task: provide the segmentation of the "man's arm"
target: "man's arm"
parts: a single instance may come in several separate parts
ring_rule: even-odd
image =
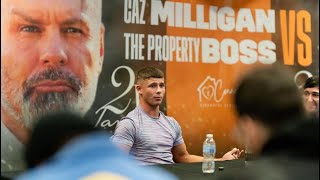
[[[203,157],[202,156],[190,155],[187,150],[186,147],[185,143],[182,143],[182,144],[175,146],[172,148],[173,160],[177,163],[186,163],[197,162],[201,162],[203,161]]]
[[[174,144],[179,144],[174,146],[173,147],[171,151],[173,155],[173,160],[178,163],[183,163],[198,162],[202,162],[204,157],[195,155],[190,155],[187,150],[186,147],[185,143],[183,141],[181,128],[177,121],[172,118],[176,128],[177,137]],[[237,148],[233,148],[233,149],[225,154],[224,155],[222,158],[215,158],[215,161],[220,161],[229,160],[238,159],[243,151],[244,150],[241,151],[238,149]]]
[[[122,119],[117,125],[113,136],[111,137],[111,141],[122,150],[127,153],[129,153],[132,146],[134,142],[136,133],[136,128],[132,120],[130,119]]]
[[[238,148],[234,148],[228,152],[224,154],[222,158],[215,158],[215,161],[220,161],[231,160],[238,159],[241,155],[243,151],[244,153],[244,150],[239,150]]]
[[[195,155],[190,155],[187,150],[186,147],[185,143],[182,143],[182,144],[175,146],[172,148],[173,160],[177,163],[185,163],[198,162],[202,162],[204,157]],[[224,155],[222,158],[215,158],[215,161],[220,161],[229,160],[238,159],[243,151],[238,150],[240,149],[234,148],[233,149],[225,154]]]
[[[131,146],[123,144],[118,144],[114,143],[114,144],[127,154],[129,154],[130,150],[131,150]]]

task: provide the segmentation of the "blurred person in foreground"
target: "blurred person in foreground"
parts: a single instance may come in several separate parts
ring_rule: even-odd
[[[287,173],[288,173],[285,169],[276,163],[275,162],[267,161],[260,162],[259,163],[255,163],[251,162],[252,163],[250,168],[246,167],[241,169],[236,170],[223,173],[219,176],[218,180],[290,180]]]
[[[152,167],[146,167],[138,166],[136,162],[107,140],[108,134],[102,130],[94,128],[94,124],[89,123],[89,121],[76,114],[65,112],[44,116],[38,120],[32,133],[29,141],[26,146],[25,158],[29,170],[17,178],[19,180],[34,180],[74,179],[82,179],[86,180],[95,179],[117,179],[121,180],[128,179],[175,179],[175,177],[163,170]]]
[[[319,120],[319,76],[312,76],[307,79],[303,87],[303,93],[305,105],[306,110],[311,116],[313,115],[317,117]]]
[[[1,171],[16,171],[25,169],[22,159],[22,152],[28,136],[35,120],[48,113],[66,110],[76,111],[84,115],[90,108],[95,98],[98,80],[102,68],[104,53],[104,26],[101,21],[102,13],[102,0],[29,0],[25,1],[17,0],[1,0]]]
[[[178,163],[201,162],[203,161],[203,157],[189,154],[183,139],[181,128],[178,122],[172,117],[167,116],[159,110],[160,105],[165,95],[165,89],[164,74],[160,69],[153,67],[146,67],[139,70],[136,77],[136,89],[139,94],[139,100],[140,104],[117,124],[114,135],[112,137],[112,142],[131,155],[142,164],[167,164]],[[232,150],[228,152],[221,158],[216,158],[215,161],[231,160],[236,159],[240,156],[242,151],[234,147]]]
[[[237,179],[291,179],[319,179],[319,125],[315,125],[310,121],[306,120],[307,118],[301,94],[290,73],[286,69],[275,66],[270,66],[259,68],[252,71],[245,75],[236,88],[235,99],[236,109],[239,117],[237,123],[239,143],[245,144],[250,151],[256,155],[254,159],[248,162],[247,168],[242,173],[227,173],[223,179],[235,179],[229,177],[237,177]],[[268,176],[271,172],[275,176]]]

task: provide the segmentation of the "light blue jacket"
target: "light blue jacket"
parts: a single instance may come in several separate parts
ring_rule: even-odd
[[[91,179],[117,179],[117,177],[121,177],[129,179],[135,179],[139,180],[143,179],[162,180],[169,180],[176,179],[174,176],[162,169],[160,169],[154,166],[145,166],[137,165],[136,161],[132,159],[109,141],[109,136],[100,132],[82,136],[65,145],[53,158],[37,167],[28,171],[17,178],[19,180],[61,180],[84,179],[86,178]]]

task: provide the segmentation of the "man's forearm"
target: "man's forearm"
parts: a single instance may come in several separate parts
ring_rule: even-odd
[[[203,162],[204,158],[201,156],[193,155],[189,155],[188,160],[188,162]],[[226,159],[220,158],[214,158],[215,161],[223,161]]]
[[[221,158],[214,158],[215,161],[225,161],[225,159]]]
[[[188,155],[188,157],[186,159],[187,163],[198,162],[203,162],[203,157],[202,156],[192,155]]]

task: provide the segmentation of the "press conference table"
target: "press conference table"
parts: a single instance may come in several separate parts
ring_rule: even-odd
[[[232,172],[241,171],[245,168],[245,163],[244,159],[237,159],[239,160],[225,161],[219,161],[215,163],[216,167],[215,173],[207,174],[202,173],[202,163],[180,163],[174,164],[160,165],[156,165],[159,167],[163,168],[168,171],[172,173],[182,180],[198,180],[215,179],[225,173],[232,171]],[[219,167],[223,167],[223,170],[219,170]]]
[[[245,163],[244,159],[237,159],[239,160],[225,161],[219,161],[215,163],[216,167],[215,173],[207,174],[202,173],[202,163],[178,163],[174,164],[158,165],[154,165],[156,166],[164,169],[170,172],[182,180],[198,180],[215,179],[225,173],[232,171],[232,172],[241,171],[245,168]],[[11,178],[15,177],[22,172],[8,172],[6,173],[1,173],[2,176]],[[219,167],[223,167],[223,170],[219,170]]]

